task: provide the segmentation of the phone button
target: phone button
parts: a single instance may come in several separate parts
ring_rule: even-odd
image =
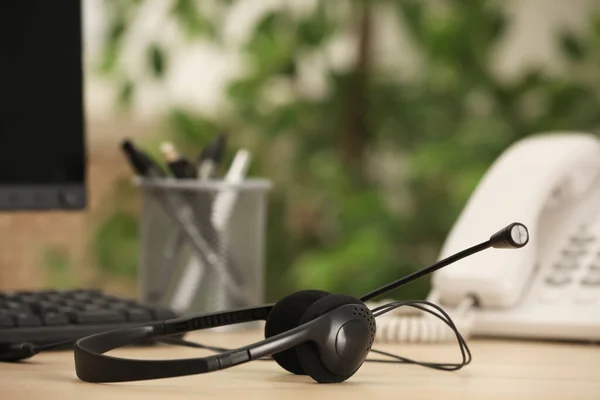
[[[551,275],[547,277],[545,281],[549,284],[553,286],[563,286],[571,282],[572,278],[570,276],[564,275]]]
[[[561,262],[554,265],[554,269],[562,271],[565,270],[574,270],[578,268],[579,264],[575,261],[564,261],[566,262]]]
[[[591,264],[589,268],[589,269],[594,271],[595,272],[600,272],[600,263],[596,262],[596,263]]]
[[[571,258],[575,258],[585,256],[587,252],[583,249],[579,248],[575,249],[571,248],[562,250],[563,257]]]
[[[571,237],[571,242],[574,244],[586,244],[594,241],[595,237],[589,234],[583,234]]]
[[[600,287],[600,274],[596,274],[598,275],[593,275],[584,277],[580,283],[584,286],[596,286]]]

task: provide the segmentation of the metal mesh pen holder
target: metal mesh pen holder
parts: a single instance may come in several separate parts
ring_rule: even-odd
[[[271,186],[268,180],[254,179],[235,184],[219,181],[205,181],[162,179],[146,179],[137,182],[142,191],[141,241],[141,258],[139,278],[140,298],[147,304],[172,308],[182,315],[191,315],[259,304],[264,302],[264,260],[267,193]]]

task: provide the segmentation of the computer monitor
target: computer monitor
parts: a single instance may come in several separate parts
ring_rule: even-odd
[[[0,210],[78,210],[86,208],[86,161],[83,96],[82,47],[82,21],[81,4],[79,0],[48,1],[44,0],[3,0],[0,9]]]

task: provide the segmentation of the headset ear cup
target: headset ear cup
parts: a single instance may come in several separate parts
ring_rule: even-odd
[[[297,327],[306,311],[314,302],[328,295],[328,292],[317,290],[305,290],[293,293],[283,298],[274,305],[267,318],[265,325],[265,339]],[[289,372],[299,375],[306,375],[299,361],[295,348],[292,348],[272,355],[273,359],[283,368]]]
[[[345,381],[353,375],[355,371],[350,375],[346,374],[340,375],[328,370],[321,361],[318,349],[315,343],[307,342],[296,346],[296,351],[299,362],[306,374],[310,376],[316,381],[320,383],[337,383]],[[314,302],[306,311],[300,320],[301,325],[321,316],[334,309],[346,304],[356,304],[365,305],[360,300],[353,297],[339,294],[331,294]]]

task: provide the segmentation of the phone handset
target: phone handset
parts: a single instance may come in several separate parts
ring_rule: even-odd
[[[519,299],[536,262],[539,218],[551,208],[567,206],[585,193],[600,171],[600,142],[594,135],[576,132],[563,132],[535,135],[517,142],[506,150],[493,164],[477,186],[447,238],[439,258],[443,258],[469,245],[474,238],[481,237],[507,221],[521,221],[530,229],[530,244],[519,252],[488,252],[477,254],[449,268],[435,272],[432,281],[432,296],[446,306],[456,306],[467,297],[473,296],[480,307],[504,308],[513,306]]]

